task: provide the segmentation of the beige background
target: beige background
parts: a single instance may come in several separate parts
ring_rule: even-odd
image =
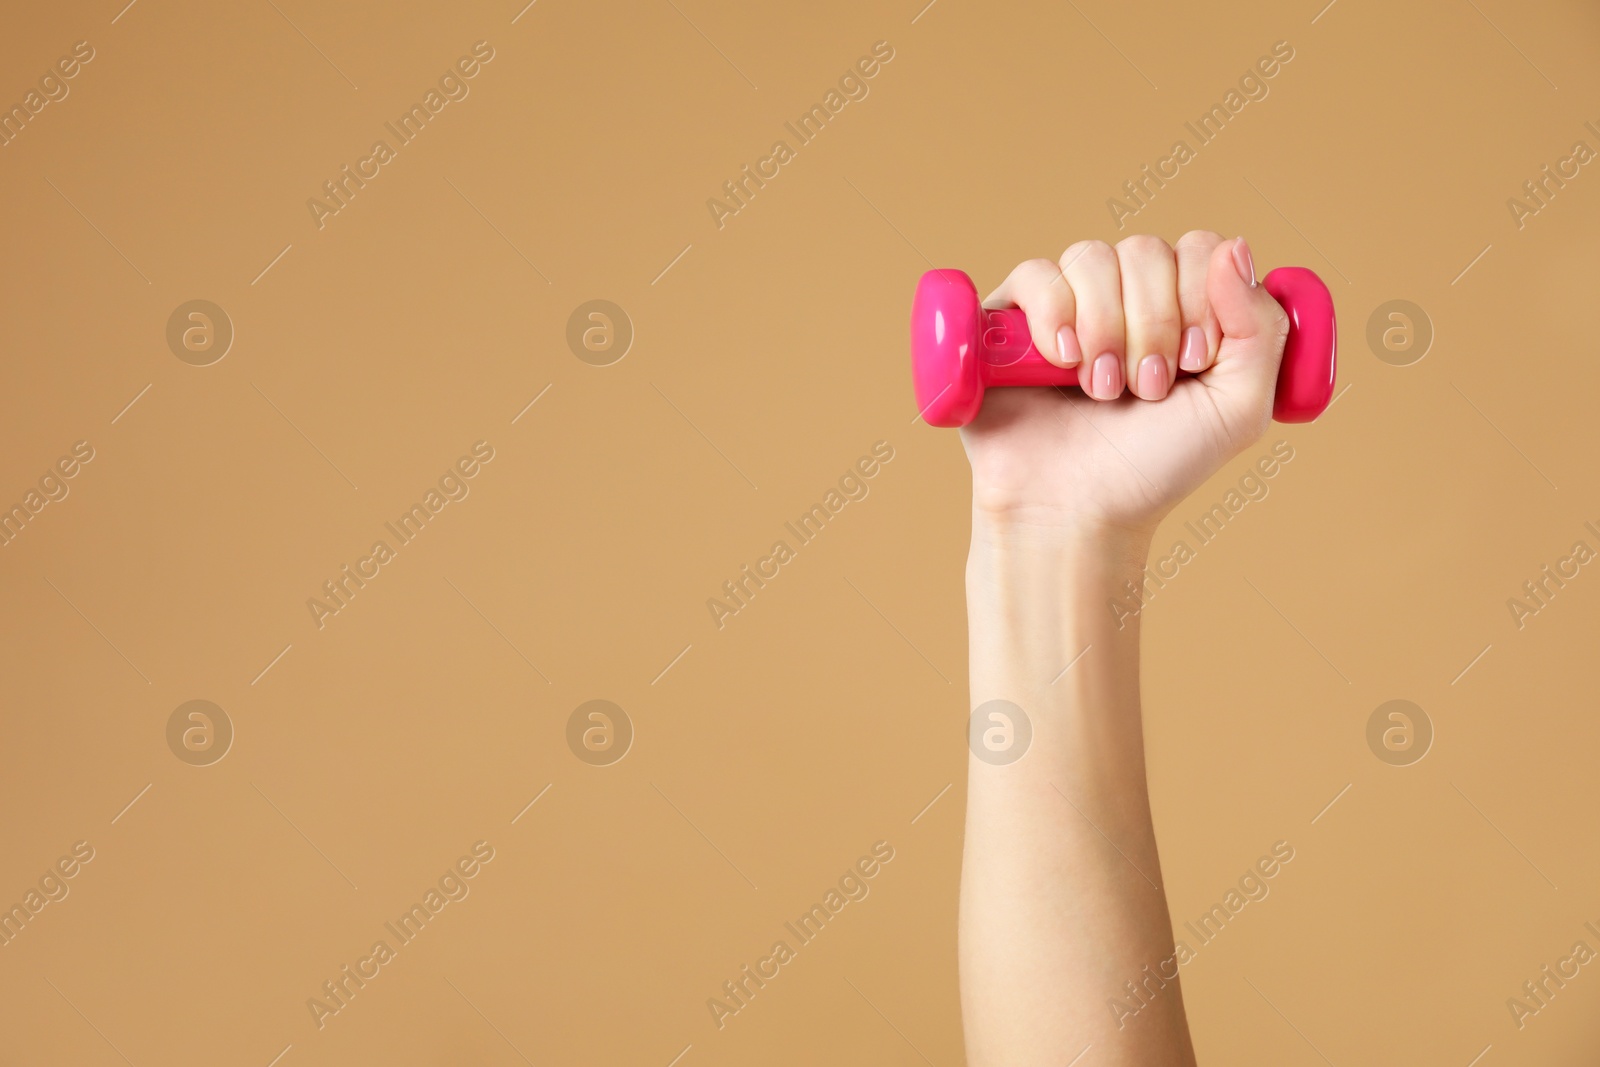
[[[956,435],[913,421],[903,332],[914,278],[930,265],[962,267],[990,287],[1018,260],[1117,232],[1104,203],[1282,39],[1296,57],[1125,231],[1245,233],[1261,266],[1300,262],[1330,281],[1343,324],[1342,395],[1319,424],[1280,428],[1178,510],[1157,544],[1174,539],[1278,438],[1296,457],[1148,609],[1145,698],[1156,821],[1176,920],[1198,916],[1280,838],[1297,857],[1183,975],[1203,1063],[1577,1065],[1600,1049],[1600,968],[1588,967],[1519,1031],[1504,1002],[1600,922],[1594,681],[1600,570],[1590,565],[1519,631],[1505,602],[1600,523],[1594,309],[1600,242],[1600,164],[1591,164],[1520,230],[1505,202],[1600,123],[1600,12],[1579,0],[1125,6],[1107,2],[745,5],[709,0],[358,5],[112,1],[5,12],[0,101],[18,100],[79,39],[97,55],[0,155],[3,502],[10,506],[79,439],[97,455],[0,555],[6,618],[0,903],[19,902],[56,858],[86,840],[96,855],[0,954],[1,1064],[532,1064],[961,1063],[953,929],[963,801],[965,466]],[[870,890],[720,1031],[704,1005],[877,840],[896,849]],[[719,632],[704,604],[879,439],[896,450],[870,489]],[[456,902],[319,1031],[305,1004],[479,839],[497,852]],[[704,204],[881,39],[896,52],[857,101],[719,231]],[[479,439],[496,459],[323,630],[305,604]],[[305,204],[480,39],[496,56],[420,136],[319,231]],[[567,716],[596,697],[624,707],[638,735],[621,763],[587,767],[565,745]],[[1367,717],[1392,697],[1419,703],[1438,734],[1421,763],[1386,766],[1366,746]],[[195,368],[167,350],[167,317],[196,297],[224,307],[238,335],[222,361]],[[567,317],[596,297],[623,306],[637,334],[624,360],[594,368],[567,350]],[[1420,363],[1391,367],[1365,345],[1367,317],[1394,298],[1422,305],[1437,335]],[[237,731],[220,763],[188,766],[166,746],[167,718],[188,699],[216,701]]]

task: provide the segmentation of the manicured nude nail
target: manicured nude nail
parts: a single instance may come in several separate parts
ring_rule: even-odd
[[[1242,237],[1237,239],[1232,250],[1232,257],[1237,270],[1241,278],[1252,288],[1257,287],[1253,258],[1246,241]]]
[[[1064,326],[1059,329],[1056,340],[1058,355],[1064,367],[1073,367],[1079,365],[1082,361],[1082,352],[1072,327]]]
[[[1144,400],[1159,400],[1164,398],[1168,393],[1167,366],[1163,357],[1153,354],[1145,357],[1138,366],[1138,395]]]
[[[1105,400],[1115,399],[1123,390],[1123,374],[1121,358],[1111,353],[1104,353],[1097,357],[1093,367],[1093,394],[1096,399]]]
[[[1191,326],[1184,330],[1178,363],[1182,370],[1197,372],[1203,369],[1207,355],[1207,341],[1203,328],[1196,326]]]

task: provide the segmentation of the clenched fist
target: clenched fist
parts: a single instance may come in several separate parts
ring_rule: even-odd
[[[1039,258],[1021,263],[984,303],[988,308],[1018,307],[1025,311],[1037,350],[1062,367],[1078,366],[1082,390],[1015,388],[990,391],[979,416],[962,431],[973,473],[975,518],[1052,533],[1111,528],[1147,535],[1167,512],[1228,460],[1259,438],[1271,419],[1274,390],[1290,320],[1258,281],[1246,241],[1193,230],[1172,246],[1156,236],[1132,236],[1112,246],[1098,240],[1075,243],[1055,262]]]

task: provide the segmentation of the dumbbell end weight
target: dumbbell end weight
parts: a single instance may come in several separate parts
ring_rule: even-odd
[[[940,269],[926,272],[918,283],[911,316],[911,351],[914,391],[919,413],[930,426],[963,427],[978,415],[986,388],[1002,386],[1077,386],[1077,368],[1063,369],[1047,361],[1032,344],[1025,314],[1019,309],[984,309],[970,277],[960,270]],[[1283,267],[1269,272],[1262,284],[1289,316],[1290,326],[1276,388],[1273,418],[1284,423],[1310,422],[1321,414],[1332,399],[1336,368],[1336,323],[1331,295],[1317,274],[1305,268]]]
[[[1269,272],[1261,283],[1286,312],[1290,324],[1276,385],[1273,416],[1279,423],[1307,423],[1319,417],[1332,401],[1337,369],[1337,331],[1335,311],[1331,294],[1322,279],[1310,269],[1301,267],[1279,267]]]

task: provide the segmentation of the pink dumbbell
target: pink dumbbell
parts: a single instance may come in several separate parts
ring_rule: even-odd
[[[1063,369],[1047,361],[1033,345],[1025,313],[1019,309],[984,309],[970,277],[960,270],[942,269],[923,273],[916,290],[911,317],[911,349],[914,389],[919,412],[929,425],[947,427],[966,426],[980,411],[985,388],[1001,386],[1077,386],[1079,368]],[[1283,423],[1312,422],[1331,402],[1336,368],[1336,325],[1331,293],[1314,271],[1299,267],[1280,267],[1268,273],[1262,284],[1289,316],[1290,328],[1277,381],[1273,416]]]

